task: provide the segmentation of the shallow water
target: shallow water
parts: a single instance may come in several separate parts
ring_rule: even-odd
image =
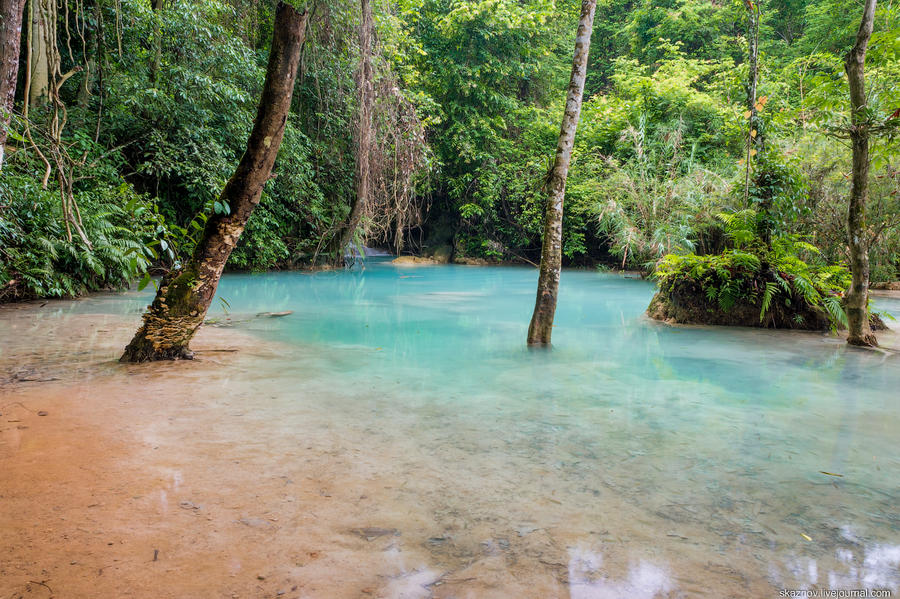
[[[857,350],[828,335],[725,328],[669,327],[642,315],[654,290],[649,282],[585,271],[564,272],[551,351],[527,351],[523,342],[534,299],[537,271],[512,267],[398,266],[374,260],[356,271],[224,276],[210,318],[268,342],[271,352],[248,351],[238,359],[241,367],[192,390],[213,397],[222,410],[238,407],[264,425],[273,440],[263,453],[296,451],[303,444],[330,474],[334,490],[363,480],[379,487],[375,506],[330,522],[334,535],[376,526],[356,547],[335,541],[350,562],[383,574],[379,597],[510,596],[629,597],[682,596],[774,596],[783,588],[886,588],[900,593],[900,355]],[[26,318],[0,318],[0,335],[33,337],[65,322],[89,316],[136,322],[149,294],[132,292],[52,304]],[[95,346],[103,331],[73,343],[53,338],[30,353],[10,342],[0,357],[5,364],[41,361],[44,374],[57,371],[88,380],[123,376],[122,367],[98,358]],[[160,423],[136,429],[153,443],[169,434]],[[220,437],[256,447],[238,428]],[[900,315],[897,300],[879,299],[881,309]],[[253,317],[260,312],[294,311],[284,318]],[[514,580],[537,592],[512,591]],[[198,434],[219,442],[219,430]]]

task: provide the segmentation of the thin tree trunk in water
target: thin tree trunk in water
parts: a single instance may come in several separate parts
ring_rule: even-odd
[[[535,307],[529,328],[527,341],[529,346],[550,346],[561,269],[563,206],[567,175],[581,109],[596,0],[583,0],[577,34],[568,94],[553,167],[546,185],[548,193],[544,226],[540,270]]]
[[[370,171],[373,125],[372,121],[374,98],[374,78],[372,60],[372,41],[374,25],[371,6],[369,0],[361,0],[361,20],[359,32],[360,54],[360,64],[358,76],[359,119],[357,137],[356,174],[356,193],[346,227],[341,231],[338,241],[336,260],[340,262],[343,258],[343,253],[352,240],[366,207],[369,203],[371,192],[371,180]]]
[[[279,3],[276,13],[272,45],[265,82],[254,126],[245,152],[235,172],[226,185],[220,197],[231,209],[228,215],[212,215],[207,222],[203,235],[192,256],[183,267],[163,278],[155,299],[144,316],[142,325],[120,359],[123,363],[192,357],[188,345],[196,330],[202,323],[213,298],[224,267],[261,195],[264,185],[269,178],[282,140],[296,77],[300,50],[306,33],[307,11],[299,12],[288,4]]]
[[[26,0],[0,0],[0,59],[0,169],[2,169],[8,130],[14,105],[20,49],[23,14]]]
[[[862,346],[875,346],[878,342],[871,330],[868,319],[869,258],[868,253],[868,234],[866,228],[866,205],[868,197],[869,162],[869,131],[865,111],[867,102],[864,81],[865,61],[868,43],[872,33],[876,0],[866,0],[862,19],[854,46],[845,58],[845,69],[849,83],[851,102],[851,120],[850,135],[852,147],[852,186],[848,212],[848,231],[852,280],[845,304],[849,327],[848,344]]]

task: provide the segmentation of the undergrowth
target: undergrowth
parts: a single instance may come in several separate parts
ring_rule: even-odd
[[[658,264],[654,275],[662,291],[670,294],[685,284],[699,285],[707,300],[715,303],[725,312],[740,303],[759,306],[761,323],[777,303],[787,310],[794,306],[798,318],[801,304],[824,311],[834,328],[847,326],[847,317],[842,304],[843,291],[850,285],[850,272],[842,265],[827,264],[816,247],[797,235],[782,235],[774,238],[768,247],[757,235],[757,216],[754,210],[744,210],[733,213],[717,215],[724,225],[731,247],[716,255],[668,254]]]

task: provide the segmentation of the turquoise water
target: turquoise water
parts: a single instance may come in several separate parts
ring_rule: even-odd
[[[363,270],[309,274],[289,273],[225,276],[210,316],[219,321],[229,317],[239,325],[277,341],[316,347],[331,354],[346,375],[380,379],[402,374],[403,383],[429,390],[461,391],[512,396],[525,401],[605,402],[623,400],[622,394],[657,405],[660,385],[680,397],[679,384],[701,384],[728,406],[795,408],[802,402],[824,403],[822,410],[835,400],[866,397],[873,410],[883,400],[885,410],[896,408],[894,393],[900,388],[900,359],[846,348],[841,340],[816,334],[790,334],[734,328],[669,327],[644,318],[644,311],[656,288],[649,282],[587,271],[565,272],[550,352],[528,350],[522,342],[534,302],[535,270],[519,268],[403,267],[371,261]],[[900,317],[900,300],[879,299],[876,308]],[[260,312],[293,311],[285,318],[245,319]]]
[[[400,266],[371,260],[355,271],[224,276],[213,308],[210,317],[266,340],[279,349],[216,389],[250,405],[258,402],[276,430],[301,431],[314,443],[355,453],[354,475],[403,482],[389,499],[392,506],[415,511],[418,524],[402,538],[417,539],[418,571],[478,567],[488,545],[508,559],[498,570],[510,578],[559,567],[572,597],[696,595],[702,587],[713,596],[753,596],[783,588],[884,588],[900,590],[900,355],[858,350],[829,335],[729,328],[672,327],[646,319],[643,313],[655,289],[649,282],[587,271],[564,272],[551,351],[529,351],[523,343],[534,300],[536,270],[510,267]],[[73,303],[58,313],[138,313],[150,296],[133,292]],[[881,299],[879,307],[900,317],[900,301]],[[293,311],[281,318],[254,317],[257,313]],[[441,539],[452,539],[457,552],[448,552]]]
[[[320,372],[306,373],[325,386],[365,389],[426,420],[438,416],[462,428],[478,423],[489,452],[521,454],[565,478],[616,491],[675,528],[681,522],[704,526],[709,546],[727,554],[729,544],[752,546],[763,558],[751,568],[764,568],[773,585],[865,586],[884,585],[898,591],[900,572],[900,356],[854,350],[831,336],[724,328],[672,328],[642,316],[655,288],[647,282],[591,272],[566,271],[563,278],[551,352],[528,351],[523,342],[534,299],[536,271],[522,268],[400,267],[375,262],[360,271],[307,274],[290,273],[225,277],[220,290],[234,314],[294,310],[290,317],[252,320],[248,327],[272,339],[315,348],[323,358]],[[897,300],[880,300],[879,309],[899,314]],[[810,565],[823,558],[826,565],[811,581]],[[424,445],[440,445],[426,436]],[[801,562],[804,575],[794,579]]]

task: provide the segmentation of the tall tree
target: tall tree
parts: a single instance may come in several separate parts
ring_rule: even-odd
[[[164,0],[153,0],[152,4],[153,12],[153,55],[150,67],[150,82],[157,86],[161,63],[162,51],[161,28],[160,23],[162,19],[161,13],[165,6]]]
[[[758,62],[759,52],[759,5],[749,0],[745,0],[748,18],[748,31],[747,31],[749,67],[747,93],[747,102],[748,110],[746,116],[748,120],[748,134],[746,146],[745,169],[744,205],[749,208],[749,196],[753,157],[757,154],[754,147],[757,136],[756,122],[758,118],[757,101],[758,76],[759,70]]]
[[[30,0],[30,18],[28,38],[29,45],[28,64],[30,79],[28,103],[32,106],[36,106],[47,100],[50,82],[50,64],[51,44],[56,44],[55,23],[57,13],[55,0],[51,2],[44,0]]]
[[[3,164],[5,145],[14,105],[20,49],[23,14],[26,0],[0,0],[0,57],[0,169]]]
[[[306,10],[300,11],[281,1],[276,10],[272,44],[265,81],[255,122],[243,157],[221,194],[220,201],[229,206],[229,214],[215,214],[208,219],[202,237],[190,259],[182,267],[163,278],[153,302],[143,317],[143,323],[119,360],[125,362],[139,362],[193,357],[187,345],[205,318],[227,260],[238,241],[252,212],[260,200],[264,185],[269,178],[282,140],[291,102],[308,15]]]
[[[562,239],[563,205],[568,171],[581,109],[596,0],[583,0],[577,33],[568,93],[553,166],[546,183],[547,197],[540,268],[535,307],[529,328],[527,340],[529,346],[550,346],[552,330],[557,300],[562,258]]]
[[[359,29],[360,63],[357,75],[357,89],[359,105],[355,180],[356,186],[356,196],[353,202],[346,226],[342,230],[338,238],[337,257],[339,261],[343,258],[343,253],[351,242],[366,208],[370,204],[371,186],[371,154],[373,142],[374,75],[372,57],[372,42],[374,27],[371,5],[369,0],[361,0],[361,20]]]
[[[876,0],[866,0],[862,18],[854,45],[847,55],[844,63],[850,89],[851,111],[850,137],[852,149],[852,185],[848,211],[848,235],[852,281],[845,303],[849,327],[848,344],[861,346],[874,346],[878,343],[869,325],[868,310],[868,298],[869,276],[868,235],[866,221],[866,205],[868,198],[869,176],[869,120],[864,76],[867,47],[873,31]]]
[[[765,189],[766,168],[765,163],[760,160],[765,149],[765,124],[760,114],[767,100],[765,96],[758,98],[759,76],[759,53],[760,7],[761,1],[744,0],[748,18],[747,34],[749,57],[748,64],[749,68],[747,90],[747,111],[748,125],[746,151],[744,202],[745,207],[750,207],[751,175],[755,158],[757,170],[755,177],[758,195],[754,199],[756,204],[757,220],[756,232],[767,245],[771,245],[774,224],[772,215],[773,201],[771,192]]]

